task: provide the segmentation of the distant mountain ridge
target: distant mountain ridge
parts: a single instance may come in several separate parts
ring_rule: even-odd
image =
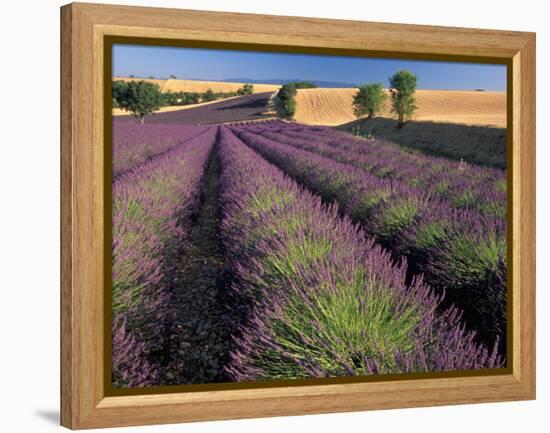
[[[354,88],[358,85],[349,83],[328,81],[316,80],[294,79],[261,79],[239,78],[229,78],[221,81],[228,82],[233,82],[257,84],[268,84],[283,85],[290,82],[305,81],[313,82],[318,86],[322,88]]]

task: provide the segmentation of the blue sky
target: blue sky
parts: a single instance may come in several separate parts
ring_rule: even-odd
[[[400,69],[409,69],[418,76],[418,89],[481,89],[499,91],[506,91],[506,67],[502,65],[489,65],[479,64],[348,57],[338,56],[274,53],[169,47],[155,47],[131,45],[114,45],[113,50],[113,76],[127,76],[131,74],[140,77],[154,76],[158,78],[165,78],[172,74],[182,79],[221,80],[231,78],[270,79],[295,79],[333,81],[355,84],[362,84],[368,82],[380,82],[386,87],[388,83],[388,77]]]

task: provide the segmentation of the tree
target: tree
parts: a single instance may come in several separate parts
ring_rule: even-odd
[[[200,94],[196,92],[185,93],[186,97],[186,104],[198,104],[200,101]]]
[[[172,74],[168,77],[171,79],[177,79],[177,76],[173,74]]]
[[[126,90],[127,88],[127,83],[121,80],[117,80],[112,83],[112,91],[113,103],[113,107],[118,107],[120,106],[119,101],[122,96]],[[115,106],[115,102],[116,100],[116,104]]]
[[[141,80],[127,83],[125,91],[121,94],[117,100],[120,107],[132,113],[133,116],[143,124],[145,116],[159,109],[163,104],[163,99],[160,87],[156,84]]]
[[[212,89],[209,88],[203,95],[203,100],[206,101],[212,101],[216,99],[216,97]]]
[[[359,90],[353,99],[354,113],[358,118],[365,116],[369,119],[375,116],[382,109],[387,98],[387,96],[383,89],[383,85],[379,83],[375,83],[371,84],[367,84],[359,88]]]
[[[169,91],[162,93],[162,95],[163,105],[170,106],[178,105],[179,101],[179,98],[177,93]]]
[[[285,115],[291,118],[294,116],[296,109],[296,104],[295,97],[297,93],[296,87],[294,87],[293,83],[289,83],[282,86],[278,92],[277,96],[279,97]]]
[[[417,78],[415,74],[407,70],[400,70],[393,75],[389,80],[391,85],[390,91],[392,102],[392,111],[398,115],[398,127],[403,127],[405,120],[411,117],[416,109],[415,98],[415,94],[417,82]]]
[[[243,86],[243,90],[245,94],[252,94],[254,90],[253,90],[254,88],[253,84],[248,83]]]
[[[293,97],[292,99],[287,100],[284,105],[285,110],[288,116],[288,117],[293,118],[295,114],[296,110],[296,101]]]
[[[318,88],[318,85],[313,82],[305,81],[293,81],[295,82],[290,82],[286,83],[287,86],[291,86],[295,88],[296,89],[301,89]]]
[[[245,95],[252,94],[253,92],[253,85],[251,84],[244,84],[242,87],[237,90],[237,95]]]

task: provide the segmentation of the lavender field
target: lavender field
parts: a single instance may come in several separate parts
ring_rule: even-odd
[[[394,142],[356,137],[333,128],[278,120],[223,122],[219,114],[185,109],[189,124],[178,121],[179,112],[163,113],[155,124],[113,122],[113,199],[112,382],[117,388],[186,384],[472,370],[506,366],[506,171],[408,151]]]

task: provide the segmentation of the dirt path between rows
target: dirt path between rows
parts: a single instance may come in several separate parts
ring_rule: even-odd
[[[162,384],[182,384],[224,382],[228,380],[223,369],[228,359],[234,325],[232,317],[228,289],[230,279],[225,270],[224,251],[220,233],[221,210],[219,200],[219,168],[218,146],[216,145],[212,152],[203,180],[199,207],[192,219],[189,241],[176,261],[176,269],[173,297],[176,316],[169,340],[169,360],[162,380]]]

